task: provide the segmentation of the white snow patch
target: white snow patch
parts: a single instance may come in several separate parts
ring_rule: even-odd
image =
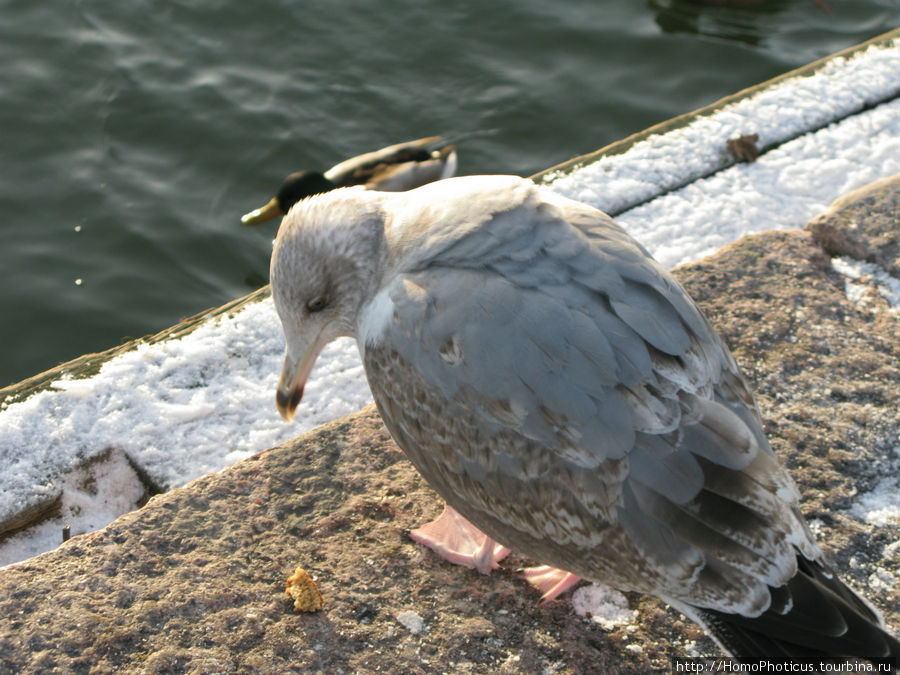
[[[899,580],[895,574],[884,568],[877,568],[868,578],[868,588],[877,593],[891,593],[897,588]]]
[[[51,389],[5,407],[0,414],[0,471],[4,490],[0,494],[0,518],[7,517],[25,505],[67,488],[60,477],[112,447],[120,449],[162,486],[172,488],[232,464],[338,417],[357,411],[372,400],[354,341],[343,339],[326,347],[308,382],[293,425],[284,423],[278,415],[273,401],[284,351],[284,338],[271,299],[250,305],[233,315],[208,322],[186,336],[153,345],[142,345],[105,363],[96,376],[80,380],[59,380]],[[59,530],[55,527],[30,529],[28,535],[0,540],[0,566],[58,546]],[[88,500],[81,505],[85,512],[105,513],[106,505]],[[133,503],[105,520],[98,515],[98,528],[134,507]],[[24,545],[29,536],[40,542]]]
[[[900,445],[896,445],[892,451],[894,456],[881,473],[885,476],[876,485],[873,489],[858,496],[849,510],[851,515],[867,523],[877,526],[900,526]]]
[[[407,629],[412,635],[419,635],[423,633],[425,629],[425,623],[421,616],[417,613],[410,610],[399,613],[396,617],[397,621]]]
[[[851,514],[863,521],[876,526],[900,526],[900,485],[896,479],[885,479],[872,491],[862,494],[851,509]]]
[[[598,584],[580,587],[574,591],[572,598],[573,609],[578,616],[589,617],[607,631],[618,627],[633,623],[637,617],[637,612],[629,609],[627,599],[622,593],[610,587]]]
[[[860,261],[846,257],[841,258],[833,258],[831,262],[833,268],[848,279],[845,283],[845,289],[848,299],[864,308],[870,304],[868,297],[870,289],[874,289],[888,301],[893,311],[900,311],[900,280],[892,276],[885,270],[876,264]],[[850,280],[858,281],[861,283],[854,283]]]
[[[745,235],[772,229],[798,229],[842,195],[881,178],[900,173],[900,103],[900,99],[882,105],[864,114],[851,117],[812,134],[803,135],[764,154],[755,162],[738,164],[633,208],[617,216],[617,220],[667,268],[700,258]],[[559,184],[554,182],[552,189],[560,189]]]
[[[136,508],[145,494],[145,488],[122,452],[116,449],[110,449],[95,460],[60,477],[61,503],[56,513],[28,530],[15,533],[5,540],[0,548],[0,566],[15,562],[46,551],[46,542],[62,543],[64,527],[68,527],[70,536],[87,533],[104,527],[120,515]]]
[[[758,147],[766,147],[783,142],[859,111],[864,107],[893,97],[900,89],[896,73],[900,71],[900,41],[895,40],[889,45],[870,48],[830,62],[811,76],[797,77],[778,83],[706,116],[696,118],[688,126],[642,140],[623,154],[605,157],[572,173],[546,177],[549,183],[564,194],[616,213],[704,176],[727,161],[726,144],[729,139],[753,133],[758,134]],[[789,175],[787,179],[800,176],[802,172]]]

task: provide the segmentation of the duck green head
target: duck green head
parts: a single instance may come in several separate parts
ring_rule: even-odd
[[[335,189],[337,185],[325,177],[321,172],[313,171],[299,171],[289,175],[283,182],[275,196],[264,206],[242,216],[241,221],[244,225],[253,226],[286,214],[295,203],[307,197]]]

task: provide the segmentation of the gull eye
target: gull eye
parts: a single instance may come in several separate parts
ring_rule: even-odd
[[[321,295],[312,299],[306,303],[306,309],[311,313],[319,312],[320,311],[327,307],[329,300],[326,295]]]

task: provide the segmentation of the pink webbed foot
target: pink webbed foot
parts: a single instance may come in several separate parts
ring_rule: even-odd
[[[444,511],[437,519],[410,532],[411,538],[415,541],[429,547],[441,557],[449,562],[478,570],[483,574],[489,574],[491,570],[498,568],[498,563],[510,553],[510,549],[497,543],[478,529],[451,507],[445,504]]]
[[[522,576],[531,584],[543,593],[542,598],[542,604],[546,604],[572,588],[580,581],[580,577],[569,572],[548,566],[544,565],[523,569]]]

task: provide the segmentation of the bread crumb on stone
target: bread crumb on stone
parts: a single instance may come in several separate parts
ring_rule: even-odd
[[[297,567],[292,575],[287,580],[286,593],[294,599],[294,610],[297,612],[314,612],[323,609],[323,598],[316,585],[315,582],[303,568]]]

